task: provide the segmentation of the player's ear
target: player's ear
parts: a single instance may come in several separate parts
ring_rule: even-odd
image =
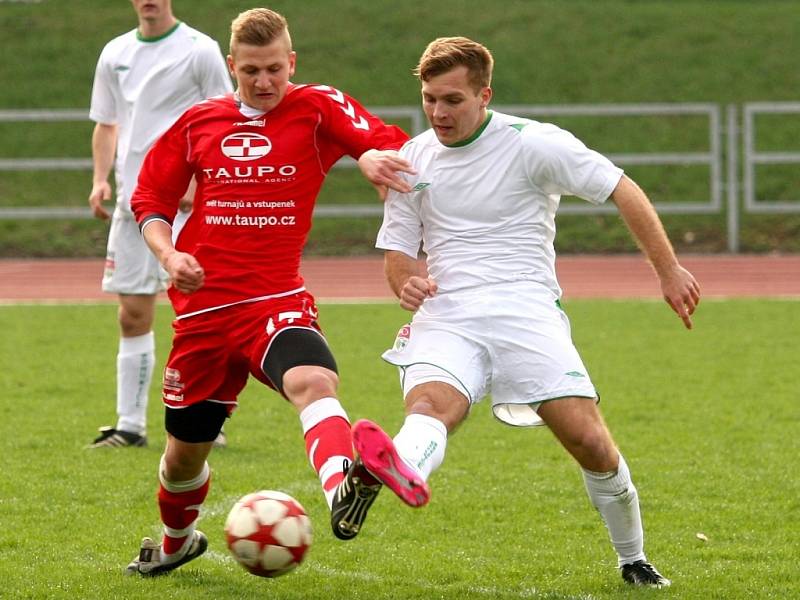
[[[481,107],[486,108],[490,102],[492,97],[492,89],[488,86],[481,89],[480,93],[481,99]]]

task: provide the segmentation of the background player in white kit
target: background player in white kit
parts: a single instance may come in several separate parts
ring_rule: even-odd
[[[423,106],[432,128],[408,142],[400,153],[418,172],[408,179],[413,191],[405,194],[390,191],[376,247],[384,249],[386,275],[403,308],[416,312],[411,323],[401,329],[393,347],[383,358],[399,367],[407,412],[405,423],[393,441],[371,421],[360,421],[353,427],[354,445],[359,455],[350,472],[365,468],[412,506],[425,505],[430,494],[425,480],[443,461],[447,436],[469,413],[470,406],[491,392],[494,414],[500,421],[517,426],[546,425],[581,466],[588,495],[607,526],[624,580],[634,585],[661,587],[671,584],[646,560],[637,489],[596,405],[599,396],[571,340],[569,323],[559,304],[561,292],[555,276],[555,214],[561,194],[575,195],[598,205],[610,197],[658,275],[665,299],[689,329],[700,289],[693,276],[680,266],[655,211],[643,191],[611,162],[556,126],[489,111],[493,60],[487,48],[466,38],[441,38],[429,44],[416,69],[422,84]],[[427,255],[427,274],[417,263],[420,242]]]
[[[130,202],[145,155],[154,142],[188,107],[209,97],[232,91],[232,83],[218,43],[206,35],[177,20],[172,13],[171,0],[131,0],[138,17],[138,27],[112,40],[104,47],[97,64],[91,100],[90,118],[96,122],[92,139],[92,152],[94,161],[93,182],[89,203],[96,218],[111,219],[105,268],[102,285],[104,292],[119,294],[119,322],[121,335],[117,360],[117,405],[118,421],[115,427],[103,427],[90,447],[146,446],[146,414],[149,390],[155,363],[155,347],[152,329],[156,294],[165,289],[167,276],[144,242],[130,208]],[[194,181],[187,191],[174,227],[176,235],[189,213],[195,185]],[[111,198],[111,187],[107,179],[113,166],[115,171],[116,205],[112,218],[101,203]],[[224,433],[218,442],[224,445]]]

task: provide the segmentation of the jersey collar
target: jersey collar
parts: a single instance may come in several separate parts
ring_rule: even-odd
[[[473,142],[481,135],[488,125],[493,115],[493,111],[487,110],[487,115],[484,121],[474,133],[469,137],[465,139],[455,143],[451,144],[443,144],[449,148],[456,148],[465,146],[470,144]]]
[[[176,31],[177,28],[181,25],[181,21],[178,20],[171,28],[164,33],[158,36],[151,37],[147,37],[143,36],[137,27],[136,36],[138,41],[148,43],[152,43],[157,42],[164,39],[169,36]]]

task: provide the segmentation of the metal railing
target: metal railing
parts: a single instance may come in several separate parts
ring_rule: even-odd
[[[611,161],[620,166],[633,165],[708,165],[710,174],[709,181],[710,193],[709,202],[654,202],[656,209],[663,214],[710,214],[720,212],[722,193],[722,166],[720,108],[714,104],[621,104],[599,105],[514,105],[496,106],[498,111],[519,116],[541,117],[570,116],[609,117],[699,115],[708,117],[709,150],[705,152],[648,152],[617,154],[611,153],[605,154]],[[603,212],[616,212],[616,207],[609,205],[596,206],[585,204],[581,205],[562,205],[558,211],[563,214],[583,214]]]
[[[784,164],[800,164],[800,152],[788,151],[757,152],[756,116],[763,114],[800,114],[800,102],[759,102],[743,104],[740,120],[738,106],[727,106],[724,126],[722,122],[720,106],[712,103],[605,104],[591,105],[497,105],[492,107],[500,112],[529,117],[587,117],[698,116],[707,118],[708,151],[607,153],[608,158],[621,166],[633,165],[680,166],[699,165],[709,167],[708,195],[705,201],[654,202],[656,209],[663,214],[726,214],[728,250],[735,253],[739,248],[740,212],[759,213],[800,213],[800,201],[760,200],[756,198],[757,165]],[[91,158],[44,158],[17,157],[0,159],[0,171],[92,170]],[[0,207],[0,219],[15,219],[48,218],[55,219],[92,218],[88,208],[53,206],[35,207]],[[0,122],[48,122],[88,121],[88,110],[0,110]],[[410,121],[412,134],[416,135],[426,128],[426,119],[418,107],[399,106],[370,107],[373,113],[387,120],[406,119]],[[382,207],[375,204],[319,204],[315,210],[316,215],[328,217],[353,216],[373,216],[382,214]],[[606,213],[615,211],[615,206],[564,203],[559,210],[564,214]],[[356,162],[346,157],[335,166],[342,168],[353,168]],[[727,201],[723,207],[723,191],[727,191]],[[723,136],[727,136],[727,144],[723,144]],[[739,143],[740,130],[742,139],[741,149]]]
[[[790,164],[800,164],[800,152],[782,151],[760,152],[756,150],[756,117],[760,114],[791,114],[800,115],[800,102],[756,102],[743,105],[743,184],[744,206],[747,211],[753,213],[790,213],[800,212],[800,202],[796,201],[757,200],[756,195],[756,166],[761,165]]]

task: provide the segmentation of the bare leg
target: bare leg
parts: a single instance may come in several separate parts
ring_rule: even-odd
[[[608,529],[612,544],[617,552],[619,566],[646,559],[643,548],[643,532],[637,491],[631,480],[627,465],[617,449],[594,400],[585,398],[565,398],[548,402],[540,407],[539,414],[562,444],[582,467],[585,486],[590,499],[601,515]]]

